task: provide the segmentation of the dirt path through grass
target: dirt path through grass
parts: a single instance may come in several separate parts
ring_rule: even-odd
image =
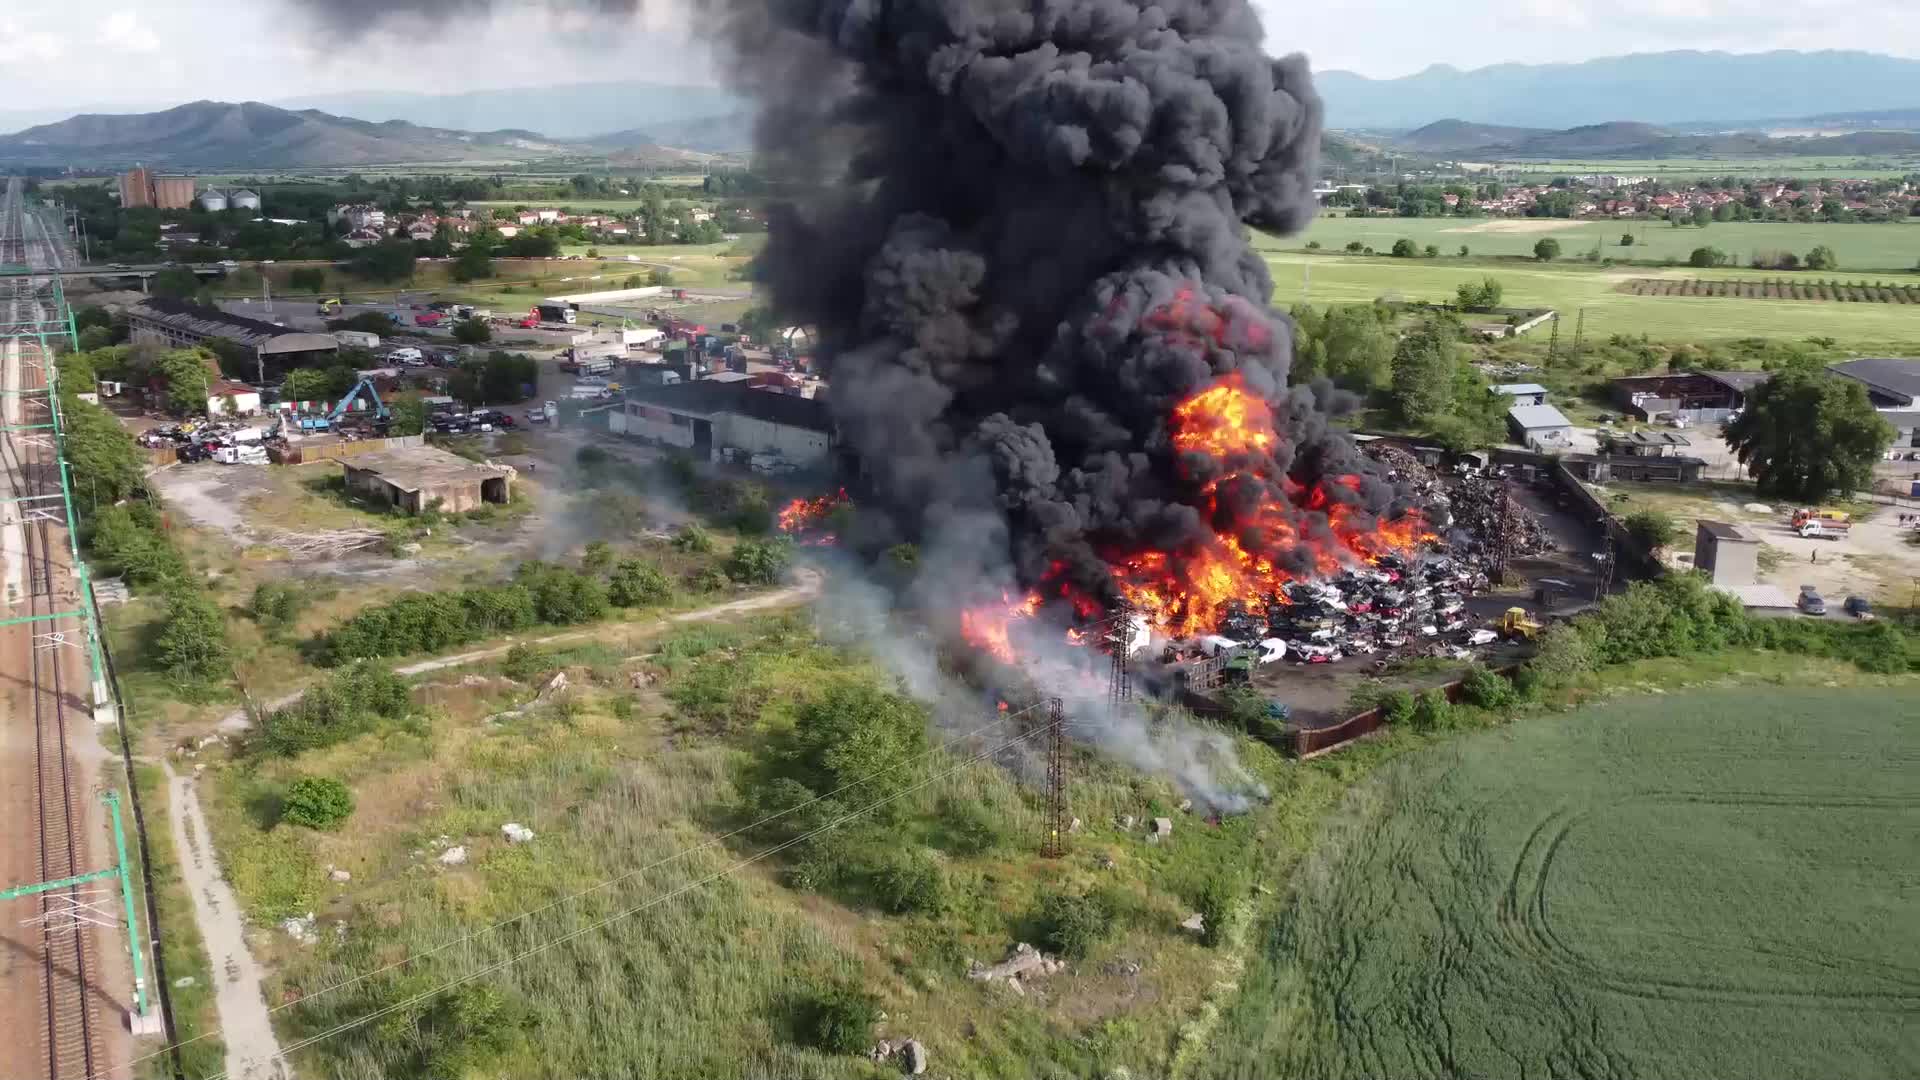
[[[226,1044],[225,1075],[233,1080],[282,1080],[293,1075],[282,1059],[265,1000],[261,969],[247,945],[242,908],[233,890],[222,874],[211,844],[212,835],[200,805],[193,775],[180,775],[165,761],[161,762],[169,785],[168,808],[175,850],[180,854],[180,868],[210,960],[220,1034]]]

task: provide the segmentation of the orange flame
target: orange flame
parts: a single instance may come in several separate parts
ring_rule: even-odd
[[[981,606],[964,610],[961,615],[961,633],[966,640],[989,653],[1004,663],[1013,664],[1016,656],[1011,638],[1012,629],[1015,623],[1033,618],[1041,608],[1044,598],[1037,592],[1030,592],[1018,601],[1013,600],[1010,594],[1003,594],[1001,604]]]
[[[831,546],[837,539],[834,534],[819,531],[829,516],[842,507],[853,505],[843,487],[834,494],[811,499],[795,499],[779,512],[777,519],[779,529],[798,538],[804,545]]]
[[[1241,375],[1235,373],[1175,406],[1173,443],[1177,450],[1202,453],[1217,460],[1236,454],[1270,451],[1278,441],[1271,410],[1267,403],[1248,391]]]

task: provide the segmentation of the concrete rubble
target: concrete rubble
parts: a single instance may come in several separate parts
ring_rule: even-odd
[[[901,1067],[906,1074],[917,1076],[925,1073],[928,1066],[928,1060],[925,1048],[918,1040],[910,1039],[900,1048],[899,1054]]]
[[[1170,838],[1173,831],[1173,824],[1171,819],[1162,817],[1153,819],[1152,827],[1151,840],[1157,842]]]
[[[448,848],[438,856],[437,861],[443,865],[451,866],[464,865],[468,859],[468,850],[463,844]]]
[[[1179,924],[1180,929],[1200,934],[1205,933],[1205,919],[1203,913],[1194,913]]]
[[[280,928],[291,938],[300,944],[309,946],[318,942],[318,936],[316,926],[316,916],[310,912],[303,916],[290,917],[281,921]]]
[[[503,825],[501,830],[504,837],[509,844],[517,844],[529,842],[535,838],[535,831],[518,823],[509,822]]]
[[[1003,980],[1016,992],[1023,992],[1020,984],[1024,979],[1055,974],[1065,968],[1064,961],[1046,956],[1029,944],[1022,942],[1016,944],[1007,959],[998,964],[987,966],[975,961],[970,963],[968,973],[970,979],[987,983]]]

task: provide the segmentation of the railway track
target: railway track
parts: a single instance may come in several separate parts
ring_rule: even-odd
[[[33,732],[35,872],[41,881],[59,880],[89,870],[85,828],[86,779],[70,748],[70,737],[85,737],[91,723],[75,721],[80,709],[68,696],[67,656],[74,629],[61,620],[25,623],[17,639],[27,656],[14,652],[6,662],[29,678]],[[51,1080],[91,1077],[102,1067],[100,1022],[96,1015],[94,931],[74,914],[87,901],[88,885],[38,895],[40,957],[36,963],[45,1022],[41,1037],[43,1074]],[[11,617],[52,615],[76,609],[64,520],[49,520],[42,508],[58,507],[58,501],[13,503],[23,539],[23,594],[15,602]],[[62,487],[50,433],[8,431],[0,452],[16,498],[60,493]],[[4,345],[14,414],[8,426],[31,426],[51,421],[44,397],[33,394],[48,385],[37,343],[17,338]],[[0,262],[39,269],[54,262],[57,256],[30,236],[19,184],[10,182],[0,223]],[[50,318],[42,303],[43,278],[7,277],[6,322],[15,326]]]

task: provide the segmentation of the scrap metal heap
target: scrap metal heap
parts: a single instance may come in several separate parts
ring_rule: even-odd
[[[1407,555],[1388,553],[1320,580],[1290,582],[1259,606],[1231,604],[1216,635],[1169,644],[1161,657],[1169,663],[1222,654],[1233,644],[1259,653],[1259,664],[1275,658],[1274,640],[1284,642],[1284,657],[1299,663],[1328,663],[1355,656],[1454,655],[1491,643],[1497,635],[1471,624],[1466,600],[1495,586],[1513,560],[1552,551],[1553,544],[1540,518],[1514,500],[1506,470],[1482,471],[1467,466],[1443,477],[1398,447],[1375,446],[1367,450],[1393,480],[1426,506],[1429,520],[1439,524],[1442,541],[1431,550]]]

